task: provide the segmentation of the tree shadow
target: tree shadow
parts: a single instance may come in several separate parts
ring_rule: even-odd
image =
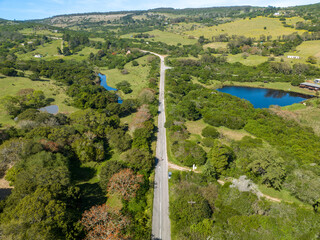
[[[0,188],[0,200],[3,200],[11,194],[12,190],[12,188]]]
[[[81,192],[81,196],[79,200],[79,208],[81,212],[85,212],[84,211],[89,209],[93,206],[97,205],[101,205],[105,203],[106,203],[107,199],[104,192],[102,190],[98,183],[92,183],[94,184],[87,183],[82,184],[77,186],[80,187]]]

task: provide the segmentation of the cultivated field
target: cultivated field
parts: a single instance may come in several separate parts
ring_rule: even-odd
[[[208,27],[201,28],[193,31],[189,31],[185,32],[186,34],[198,37],[202,35],[211,40],[211,36],[216,36],[222,34],[228,34],[229,36],[236,35],[242,35],[248,37],[253,37],[259,39],[260,35],[264,34],[266,36],[271,35],[275,40],[277,36],[287,35],[294,32],[298,32],[302,33],[306,31],[302,30],[296,30],[292,28],[284,27],[283,26],[279,19],[273,18],[261,17],[257,17],[257,18],[236,20],[236,21],[219,25],[218,26]],[[263,28],[266,27],[266,29]]]

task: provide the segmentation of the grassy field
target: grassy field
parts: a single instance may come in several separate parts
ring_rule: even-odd
[[[227,49],[227,44],[229,43],[225,42],[213,42],[211,43],[206,44],[202,47],[206,48],[210,47],[211,48],[218,49],[222,48],[220,49]]]
[[[232,63],[239,62],[245,65],[250,66],[255,66],[265,62],[268,61],[268,57],[264,56],[254,55],[250,55],[246,58],[247,59],[243,58],[242,53],[234,55],[231,54],[228,54],[227,59],[228,62]]]
[[[49,30],[35,30],[32,28],[25,28],[21,30],[18,31],[22,34],[27,35],[34,35],[32,34],[39,35],[44,35],[49,36],[62,37],[63,34],[61,33],[56,33]]]
[[[144,56],[136,60],[139,64],[139,66],[134,67],[131,62],[125,65],[125,69],[129,71],[129,73],[127,74],[122,74],[120,69],[112,69],[110,70],[105,68],[101,68],[100,71],[101,73],[106,75],[107,77],[107,81],[108,85],[114,88],[116,88],[116,84],[124,80],[128,81],[131,85],[131,87],[133,91],[129,94],[123,94],[120,90],[120,94],[122,98],[126,99],[131,98],[136,98],[142,89],[147,87],[148,85],[148,76],[150,68],[147,64],[147,60],[148,56]]]
[[[21,89],[32,88],[36,90],[40,90],[44,92],[46,97],[52,98],[56,100],[51,104],[56,104],[59,108],[59,112],[69,113],[73,112],[78,109],[66,105],[63,100],[68,99],[65,93],[65,87],[54,85],[55,80],[36,81],[32,81],[28,78],[16,77],[0,77],[0,96],[3,97],[9,95],[16,95]],[[0,122],[3,127],[9,125],[13,125],[16,123],[7,114],[4,109],[0,103]]]
[[[84,48],[76,54],[68,56],[58,55],[57,47],[61,48],[61,46],[62,40],[53,40],[52,43],[47,43],[42,46],[40,46],[35,50],[34,51],[23,54],[17,54],[18,58],[22,60],[39,59],[49,60],[60,59],[62,58],[66,60],[72,60],[72,59],[80,61],[87,59],[89,55],[91,52],[96,53],[98,52],[98,49],[87,47]],[[33,56],[37,54],[40,54],[44,57],[40,58],[36,58]]]
[[[320,40],[317,40],[313,41],[306,41],[304,42],[296,48],[296,51],[293,51],[286,53],[285,52],[284,59],[286,62],[295,63],[306,63],[307,58],[310,56],[315,56],[317,59],[317,64],[316,64],[319,68],[320,64]],[[287,56],[290,55],[298,56],[301,58],[299,59],[288,59]]]
[[[277,36],[292,34],[290,33],[297,32],[302,33],[306,31],[302,30],[296,30],[292,28],[287,28],[283,26],[279,19],[263,17],[258,17],[250,20],[248,18],[234,21],[234,22],[222,24],[217,26],[200,28],[193,31],[189,31],[185,32],[186,34],[198,37],[202,35],[209,39],[214,36],[221,34],[228,34],[229,36],[236,35],[242,35],[248,37],[253,37],[259,39],[260,35],[264,34],[266,36],[271,35],[275,40]],[[263,28],[266,27],[266,29]]]
[[[189,39],[188,36],[176,34],[176,33],[169,32],[157,30],[152,31],[146,32],[147,34],[154,35],[154,37],[152,38],[146,39],[146,41],[152,41],[159,42],[157,41],[163,42],[170,45],[176,45],[179,43],[183,45],[189,45],[194,44],[198,41],[195,39]],[[129,34],[123,35],[120,37],[125,38],[130,38],[136,33],[133,33]]]

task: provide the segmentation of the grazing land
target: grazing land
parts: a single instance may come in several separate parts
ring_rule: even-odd
[[[204,27],[193,31],[189,31],[185,32],[186,34],[198,37],[203,36],[209,39],[213,36],[223,34],[227,34],[230,36],[235,35],[239,35],[258,39],[262,34],[266,36],[271,35],[274,40],[279,36],[286,35],[296,32],[302,33],[306,31],[285,27],[283,26],[279,19],[273,18],[261,17],[257,17],[252,19],[246,18],[247,19],[236,20],[233,22],[222,24],[217,26],[209,27]]]

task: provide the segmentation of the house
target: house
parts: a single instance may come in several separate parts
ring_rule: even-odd
[[[41,54],[37,54],[33,56],[36,58],[42,58],[42,55]]]
[[[305,82],[300,84],[300,88],[306,88],[308,89],[317,91],[320,90],[320,85],[312,83]]]
[[[291,55],[287,56],[287,58],[294,59],[300,59],[300,57],[298,56],[289,56]]]
[[[320,79],[316,79],[315,78],[314,83],[319,84],[320,84]]]
[[[280,14],[281,13],[278,12],[274,13],[274,16],[280,16]]]

